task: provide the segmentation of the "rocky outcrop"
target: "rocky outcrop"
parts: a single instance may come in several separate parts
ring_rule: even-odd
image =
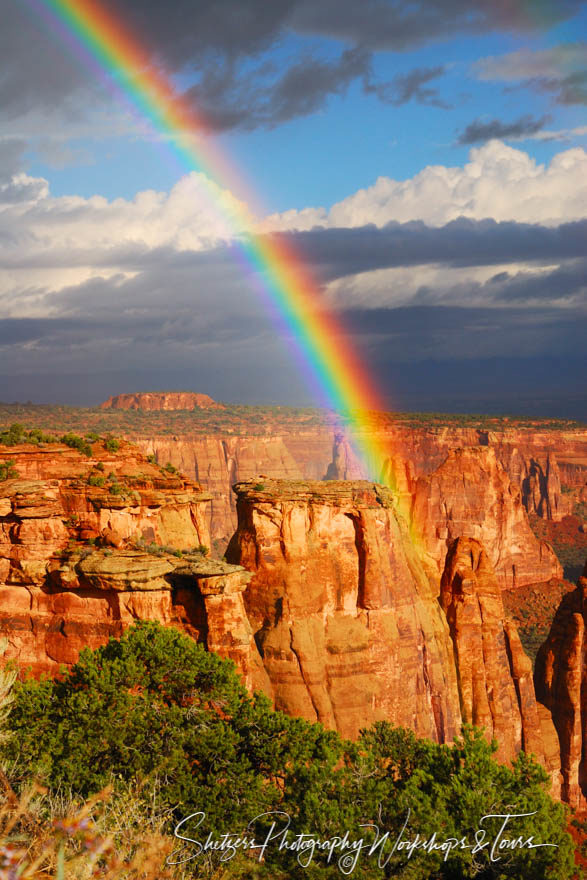
[[[90,458],[68,447],[57,445],[14,447],[0,450],[0,461],[11,461],[18,477],[0,483],[0,629],[9,641],[8,655],[37,674],[57,672],[61,663],[74,664],[82,647],[97,647],[137,619],[152,619],[181,628],[210,648],[234,659],[249,686],[270,689],[256,649],[241,597],[250,576],[240,568],[203,556],[210,542],[205,509],[211,499],[200,487],[149,462],[129,443],[113,454],[97,442]]]
[[[555,617],[547,640],[541,647],[537,657],[534,677],[537,696],[551,711],[560,742],[563,799],[581,811],[587,807],[587,642],[585,635],[587,616],[587,566],[575,590],[564,596]]]
[[[141,410],[147,411],[172,410],[192,410],[196,408],[205,409],[226,409],[223,405],[214,401],[208,394],[180,391],[175,392],[143,392],[122,394],[111,397],[99,406],[103,409]]]
[[[355,737],[360,728],[383,718],[440,742],[451,741],[464,720],[479,724],[500,741],[499,758],[509,761],[523,748],[534,753],[550,772],[554,792],[560,790],[557,739],[549,712],[535,702],[531,663],[523,650],[514,624],[506,618],[498,582],[486,552],[477,540],[460,538],[450,545],[440,594],[429,578],[390,490],[364,481],[330,483],[266,481],[262,484],[237,484],[239,527],[228,549],[228,558],[254,573],[243,598],[278,708],[336,728],[345,736]]]
[[[542,582],[562,576],[562,568],[549,544],[538,541],[531,530],[518,488],[512,484],[505,470],[496,458],[495,450],[490,447],[472,447],[450,451],[445,461],[430,476],[419,478],[415,488],[412,515],[413,531],[423,542],[441,574],[448,548],[457,537],[472,537],[482,543],[492,564],[501,589],[512,589],[526,584]]]
[[[454,648],[463,721],[482,727],[498,741],[497,759],[506,760],[522,750],[534,754],[550,773],[554,791],[560,791],[559,764],[555,728],[549,715],[536,701],[532,677],[532,663],[523,650],[515,625],[506,618],[500,588],[488,556],[479,541],[468,538],[458,538],[449,549],[441,583],[440,603],[447,617]]]
[[[210,433],[186,433],[176,436],[136,435],[131,438],[148,454],[154,454],[161,464],[171,463],[207,488],[212,494],[210,529],[214,538],[227,541],[236,528],[236,509],[231,488],[233,483],[254,478],[262,474],[274,479],[364,479],[368,476],[362,463],[358,461],[343,431],[326,423],[311,428],[301,424],[296,429],[281,423],[277,417],[275,423],[265,427],[266,433],[246,436],[240,430]],[[442,428],[408,427],[400,423],[383,429],[373,428],[379,448],[389,449],[390,455],[375,476],[386,483],[391,470],[401,490],[412,492],[417,477],[429,475],[444,462],[450,450],[459,447],[492,447],[513,483],[520,488],[526,510],[559,519],[587,488],[587,431],[539,432],[529,429],[490,431],[450,426]],[[536,488],[537,478],[524,483],[537,463],[546,475],[549,453],[551,457],[549,478],[542,481],[539,494]],[[560,477],[560,492],[554,476],[558,469]],[[551,458],[556,448],[556,462]]]
[[[397,516],[391,492],[368,482],[342,483],[270,481],[263,484],[237,483],[239,526],[226,554],[230,561],[244,566],[254,574],[245,594],[245,605],[274,693],[277,708],[338,729],[345,736],[355,737],[360,728],[378,719],[388,719],[440,742],[451,740],[460,728],[460,709],[448,626],[409,538],[406,524]]]

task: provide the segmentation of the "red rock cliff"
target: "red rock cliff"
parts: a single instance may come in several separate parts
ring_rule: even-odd
[[[506,471],[498,461],[492,447],[471,447],[450,451],[445,461],[429,477],[421,477],[416,484],[412,514],[414,532],[423,539],[427,549],[435,561],[440,575],[448,547],[458,537],[475,538],[483,544],[502,589],[512,589],[526,584],[542,582],[562,575],[562,568],[549,544],[537,540],[530,528],[519,490],[510,480]]]
[[[390,719],[440,743],[452,739],[460,728],[460,710],[452,652],[446,621],[408,536],[407,527],[396,514],[390,492],[369,483],[267,481],[263,484],[237,483],[239,526],[226,556],[255,574],[245,594],[246,608],[274,691],[277,708],[336,728],[345,736],[356,736],[360,728],[378,719]]]
[[[429,580],[389,490],[368,482],[266,482],[237,484],[239,527],[229,547],[228,558],[254,573],[243,598],[278,708],[336,728],[345,736],[355,737],[360,728],[382,718],[410,728],[418,734],[442,742],[453,739],[463,719],[481,724],[500,740],[499,757],[508,761],[522,748],[533,752],[550,772],[554,792],[560,790],[558,745],[550,713],[536,703],[529,660],[523,650],[514,624],[506,619],[499,586],[487,554],[478,541],[460,538],[450,546],[442,581],[441,606],[434,583]]]
[[[506,618],[500,588],[488,556],[480,543],[472,538],[458,538],[450,547],[441,581],[441,605],[446,614],[454,647],[463,720],[483,728],[498,741],[497,759],[506,760],[521,750],[534,754],[550,773],[554,792],[560,792],[559,756],[557,735],[549,712],[536,701],[532,677],[532,664],[522,647],[515,625]]]
[[[182,628],[209,647],[235,659],[250,686],[266,686],[241,597],[249,577],[242,569],[207,559],[194,549],[210,545],[205,509],[211,497],[186,479],[160,471],[128,443],[115,454],[95,443],[91,459],[66,446],[0,448],[0,461],[13,461],[16,477],[0,483],[0,629],[9,639],[8,657],[16,657],[23,666],[31,666],[35,674],[56,672],[61,663],[74,664],[82,646],[96,647],[138,618],[153,619]],[[168,547],[167,551],[147,552],[151,542]],[[173,554],[171,548],[193,552]]]
[[[170,463],[207,488],[213,496],[210,512],[210,528],[213,538],[227,540],[236,528],[237,520],[232,484],[264,474],[275,479],[338,479],[353,480],[367,477],[364,468],[356,459],[343,434],[325,425],[284,430],[277,420],[270,433],[262,436],[239,436],[226,433],[138,437],[132,438],[146,453],[155,455],[160,464]],[[575,501],[587,499],[587,431],[540,431],[529,429],[509,429],[494,432],[454,427],[446,428],[407,427],[398,425],[382,433],[382,444],[389,447],[391,456],[385,469],[385,480],[391,471],[401,492],[413,493],[418,477],[428,476],[444,462],[452,449],[488,447],[495,449],[496,458],[505,469],[513,485],[520,489],[522,503],[526,511],[557,520],[570,511]]]
[[[538,698],[551,709],[554,722],[559,734],[563,783],[562,790],[563,798],[576,808],[584,810],[587,806],[587,640],[585,636],[587,617],[587,566],[575,590],[564,596],[557,612],[547,639],[540,649],[537,657],[534,678]]]

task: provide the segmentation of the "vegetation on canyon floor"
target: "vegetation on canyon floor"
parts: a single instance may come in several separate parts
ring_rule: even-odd
[[[434,878],[528,878],[562,880],[573,875],[572,844],[565,828],[567,810],[546,794],[546,773],[524,753],[509,767],[498,765],[481,731],[466,727],[454,746],[438,745],[382,722],[363,732],[356,744],[341,739],[333,730],[273,711],[266,697],[247,694],[230,661],[219,658],[176,630],[143,621],[95,652],[83,651],[77,664],[56,680],[21,680],[13,684],[6,739],[0,745],[3,767],[2,878],[52,877],[161,878],[304,878],[353,876],[358,880],[391,877],[419,880]],[[329,842],[349,831],[349,839],[375,843],[375,831],[363,823],[377,824],[380,836],[389,834],[381,868],[375,855],[363,849],[351,870],[352,851],[334,851],[329,864],[327,849],[296,851],[279,845],[284,840],[293,843],[300,832]],[[504,847],[475,849],[457,846],[428,852],[407,849],[408,840],[428,838],[435,831],[437,844],[464,839],[471,844],[533,837],[534,843],[555,844],[534,849]],[[227,832],[265,841],[277,821],[261,862],[259,849],[237,848],[233,859],[222,861],[219,849],[200,856],[195,841],[220,840]],[[499,836],[502,819],[483,820],[484,815],[532,813],[518,818]],[[183,825],[181,842],[171,834],[178,822],[196,812],[206,813],[199,829],[199,817]],[[289,835],[284,834],[285,813],[291,822]],[[173,867],[165,861],[183,862]]]

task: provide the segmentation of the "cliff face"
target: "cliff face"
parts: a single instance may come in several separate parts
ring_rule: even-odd
[[[190,392],[138,392],[118,395],[111,397],[99,406],[104,409],[143,410],[147,411],[170,410],[192,410],[196,407],[203,409],[224,409],[225,407],[206,394]]]
[[[480,543],[472,538],[458,538],[450,548],[442,577],[440,601],[447,618],[454,647],[463,721],[482,727],[499,741],[498,759],[505,760],[523,749],[535,755],[550,773],[554,792],[560,790],[558,744],[555,728],[548,712],[537,703],[532,678],[532,664],[522,647],[515,625],[506,618],[499,585],[488,556]]]
[[[499,585],[487,554],[477,540],[459,538],[450,546],[442,581],[441,604],[434,583],[429,580],[389,490],[367,482],[287,483],[267,480],[263,485],[237,484],[239,527],[229,546],[228,558],[254,573],[243,598],[278,708],[337,728],[344,736],[355,737],[361,727],[383,718],[440,742],[452,740],[464,719],[480,724],[500,739],[500,759],[509,760],[522,748],[533,752],[549,770],[554,792],[560,790],[558,745],[550,714],[535,699],[530,662],[522,648],[514,623],[506,619]]]
[[[491,447],[495,452],[496,458],[506,471],[512,483],[520,489],[522,502],[527,511],[548,519],[558,521],[571,512],[574,502],[581,500],[587,483],[587,431],[544,431],[528,429],[508,429],[501,431],[487,431],[469,428],[406,428],[398,424],[392,431],[384,432],[380,445],[389,447],[390,457],[384,468],[408,468],[416,478],[430,474],[443,463],[450,451],[459,448]],[[329,468],[329,477],[333,479],[360,479],[365,477],[364,466],[358,462],[344,434],[338,433],[334,438],[332,461]]]
[[[415,487],[412,517],[414,532],[422,538],[428,551],[435,561],[440,575],[448,547],[458,537],[475,538],[483,544],[502,589],[509,589],[562,576],[562,568],[550,546],[545,542],[538,541],[530,528],[519,490],[510,481],[508,474],[498,461],[492,447],[472,447],[450,451],[445,461],[430,476],[419,478]]]
[[[506,620],[490,556],[477,540],[461,537],[447,545],[440,603],[437,577],[430,578],[390,491],[373,483],[254,480],[236,486],[239,525],[228,550],[229,563],[206,558],[197,548],[209,541],[206,512],[210,497],[189,481],[161,470],[128,444],[114,454],[95,443],[90,459],[65,446],[17,447],[0,451],[0,462],[11,460],[19,476],[0,483],[0,630],[9,640],[8,655],[38,673],[57,674],[60,664],[74,664],[82,647],[96,647],[141,617],[178,627],[219,654],[233,658],[248,687],[266,692],[280,709],[327,725],[350,737],[375,720],[385,719],[440,742],[453,740],[463,719],[482,723],[501,740],[500,758],[510,760],[521,747],[533,751],[550,771],[556,792],[558,759],[550,714],[535,703],[529,664],[512,623]],[[154,553],[151,542],[168,545]]]
[[[212,495],[209,524],[213,538],[227,541],[237,526],[236,507],[231,487],[236,482],[252,479],[262,474],[273,479],[351,480],[364,479],[367,475],[342,433],[326,426],[283,431],[277,422],[270,433],[264,436],[241,436],[226,434],[184,434],[177,436],[153,436],[132,438],[146,454],[154,454],[161,464],[171,463],[191,478],[201,483]],[[587,431],[534,431],[530,429],[492,432],[456,427],[445,428],[407,427],[399,425],[383,434],[382,442],[389,447],[390,457],[382,470],[384,483],[391,471],[399,489],[407,495],[414,493],[417,478],[431,475],[446,459],[450,451],[459,448],[492,448],[511,481],[520,490],[522,503],[526,510],[542,517],[558,520],[571,511],[574,502],[587,499]]]
[[[68,447],[52,445],[44,447],[22,446],[0,451],[0,461],[11,461],[19,477],[0,482],[0,629],[10,641],[7,657],[16,657],[22,666],[31,666],[35,674],[57,672],[60,663],[74,664],[82,647],[96,647],[140,617],[176,626],[237,662],[249,684],[264,687],[266,677],[256,678],[256,651],[241,597],[249,577],[242,569],[206,559],[199,552],[174,555],[170,549],[188,550],[210,545],[206,511],[210,496],[188,480],[162,472],[128,444],[114,454],[95,443],[91,459]],[[171,548],[156,555],[142,549],[153,542]]]
[[[560,742],[563,798],[579,810],[587,808],[587,642],[585,636],[587,617],[587,564],[584,573],[574,591],[564,596],[557,612],[547,639],[540,649],[537,657],[534,678],[538,698],[551,709]]]
[[[137,444],[146,454],[153,455],[163,464],[170,463],[208,489],[212,496],[209,525],[212,537],[227,542],[237,527],[236,500],[231,486],[236,482],[252,479],[261,474],[277,479],[321,479],[325,474],[332,451],[332,437],[326,432],[319,429],[302,431],[296,435],[242,436],[193,434],[188,436],[137,438]]]
[[[447,624],[408,537],[406,525],[397,517],[390,493],[367,482],[332,483],[266,481],[265,485],[237,484],[239,526],[226,556],[255,574],[245,594],[246,608],[273,688],[277,708],[336,728],[345,736],[356,736],[361,727],[385,717],[440,742],[451,740],[460,728],[460,708]]]

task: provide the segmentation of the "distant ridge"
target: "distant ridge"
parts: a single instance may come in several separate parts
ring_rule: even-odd
[[[100,405],[102,409],[142,410],[147,411],[170,410],[192,410],[196,408],[207,409],[225,409],[224,405],[216,402],[208,394],[182,391],[171,391],[169,392],[142,392],[121,394],[111,397]]]

